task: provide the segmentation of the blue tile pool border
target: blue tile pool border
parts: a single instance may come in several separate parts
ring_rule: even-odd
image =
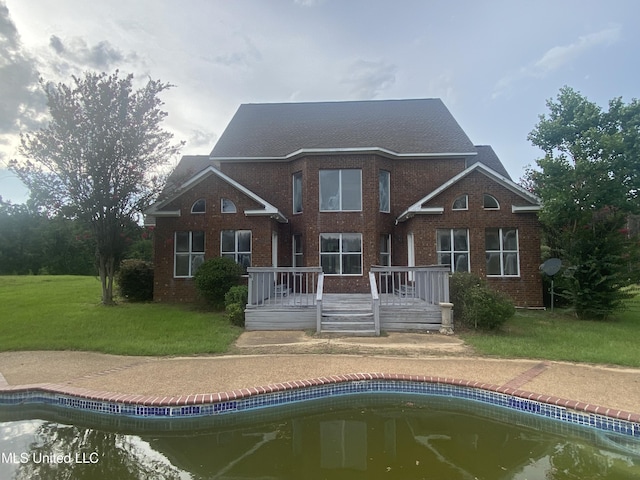
[[[168,397],[155,397],[97,392],[75,387],[46,384],[15,386],[0,386],[0,406],[43,405],[85,412],[145,419],[173,419],[225,415],[299,403],[314,400],[361,394],[405,394],[463,399],[504,408],[570,424],[587,427],[640,439],[640,415],[633,413],[496,385],[448,378],[395,374],[373,373],[358,373],[274,384],[263,387],[246,388],[229,392]]]

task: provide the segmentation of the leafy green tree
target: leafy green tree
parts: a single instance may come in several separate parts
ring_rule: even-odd
[[[81,78],[73,77],[73,85],[42,83],[48,102],[50,121],[47,127],[22,136],[20,152],[26,161],[11,161],[11,168],[29,188],[34,201],[51,214],[61,214],[76,219],[89,229],[95,244],[95,256],[102,287],[102,303],[113,304],[113,281],[117,267],[127,248],[126,230],[139,214],[157,195],[163,183],[160,173],[161,167],[173,156],[177,154],[180,146],[172,144],[172,135],[160,126],[166,115],[158,95],[172,85],[151,79],[141,88],[134,91],[133,74],[121,78],[118,71],[112,74],[87,73]]]
[[[627,295],[626,286],[638,281],[638,238],[628,234],[626,227],[629,215],[640,212],[640,104],[636,98],[626,105],[619,97],[610,101],[607,112],[569,87],[563,87],[555,100],[547,100],[549,114],[539,116],[539,122],[528,136],[529,140],[545,152],[545,157],[537,161],[538,169],[528,169],[525,184],[542,199],[543,203],[540,219],[544,229],[550,255],[561,258],[565,267],[563,275],[559,277],[559,286],[575,308],[579,318],[604,318],[621,306]]]

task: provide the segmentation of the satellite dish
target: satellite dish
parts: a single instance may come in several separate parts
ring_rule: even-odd
[[[546,261],[540,266],[540,270],[547,275],[552,277],[559,272],[562,265],[561,259],[557,258],[551,258]]]

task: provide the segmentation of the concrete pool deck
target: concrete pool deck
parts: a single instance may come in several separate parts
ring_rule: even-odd
[[[343,338],[310,336],[302,332],[245,332],[240,337],[229,355],[181,357],[140,357],[109,355],[91,352],[60,351],[0,352],[0,393],[28,386],[43,386],[47,389],[67,393],[92,391],[99,397],[134,396],[138,399],[163,399],[233,391],[306,380],[361,373],[378,373],[436,377],[496,386],[507,393],[518,390],[553,398],[580,402],[580,408],[600,414],[617,417],[617,412],[632,413],[634,422],[640,420],[640,369],[524,359],[509,360],[479,357],[457,337],[434,334],[392,334],[382,337]]]

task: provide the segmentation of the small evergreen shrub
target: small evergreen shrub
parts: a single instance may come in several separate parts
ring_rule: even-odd
[[[237,303],[232,303],[226,306],[225,311],[229,320],[232,324],[240,327],[244,327],[245,319],[244,306]]]
[[[477,276],[469,273],[454,273],[450,279],[450,299],[454,306],[454,321],[471,328],[488,330],[497,329],[507,320],[515,314],[515,309],[510,299],[505,295],[490,288],[484,280]]]
[[[205,261],[198,269],[194,276],[194,281],[199,294],[211,305],[215,308],[220,309],[224,307],[225,295],[230,288],[240,283],[243,270],[241,266],[232,259],[224,257],[217,257]]]
[[[146,261],[134,259],[123,260],[117,273],[116,280],[119,290],[120,296],[130,301],[139,302],[153,300],[153,294],[154,272],[152,264]]]
[[[225,311],[231,323],[237,326],[244,327],[245,319],[245,315],[244,311],[248,298],[248,287],[243,285],[237,285],[230,288],[228,292],[225,295]]]

